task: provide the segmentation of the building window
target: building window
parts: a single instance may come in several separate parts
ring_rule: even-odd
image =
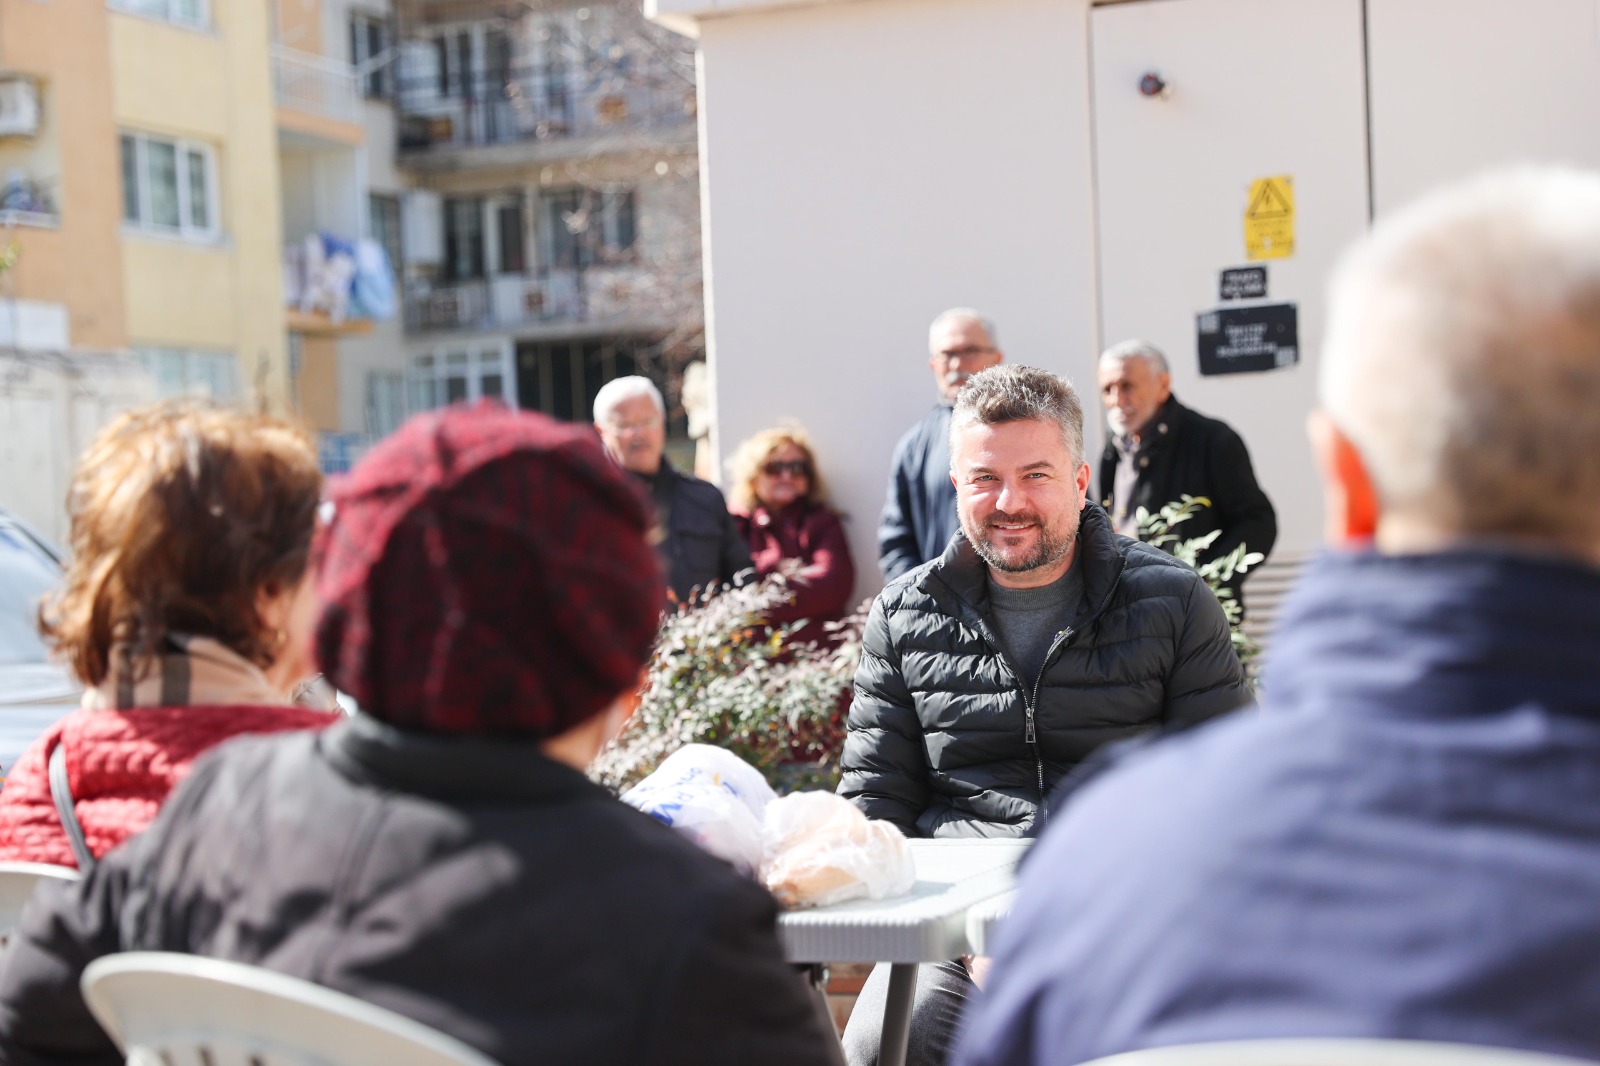
[[[427,410],[458,402],[492,398],[514,404],[515,400],[509,344],[496,344],[450,348],[413,357],[411,381],[411,405],[413,410]]]
[[[523,205],[520,198],[514,201],[498,205],[495,212],[498,242],[498,272],[502,274],[524,274],[526,267],[523,216]]]
[[[351,48],[350,53],[351,65],[365,71],[361,76],[362,89],[365,95],[372,98],[391,99],[394,93],[390,30],[387,20],[380,16],[353,12],[350,23]]]
[[[633,258],[636,239],[635,197],[633,191],[610,192],[582,189],[566,189],[540,193],[542,231],[548,235],[546,253],[548,265],[558,268],[584,268],[595,264],[628,261]]]
[[[159,398],[187,396],[209,397],[221,400],[234,399],[240,395],[240,377],[237,359],[232,353],[194,349],[158,347],[134,347],[133,352],[154,377]]]
[[[381,244],[389,258],[391,267],[397,278],[402,277],[402,243],[401,202],[398,196],[374,194],[369,197],[369,229],[371,238]]]
[[[372,439],[378,439],[398,429],[407,414],[405,398],[405,374],[394,372],[370,372],[366,379],[366,433]]]
[[[591,420],[593,404],[601,386],[618,377],[639,373],[648,364],[651,342],[643,337],[614,337],[565,341],[528,341],[517,344],[518,384],[518,407],[539,411],[561,420],[585,422]]]
[[[459,280],[481,278],[484,273],[484,249],[483,200],[475,197],[444,200],[445,252],[444,270],[447,280]]]
[[[108,6],[112,9],[158,19],[179,25],[200,28],[209,26],[209,6],[206,0],[109,0]]]
[[[124,222],[147,231],[177,235],[198,240],[214,240],[219,233],[214,152],[208,145],[124,132],[120,137]]]

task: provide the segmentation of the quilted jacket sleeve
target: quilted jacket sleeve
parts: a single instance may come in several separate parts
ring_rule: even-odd
[[[1238,708],[1250,702],[1251,696],[1240,661],[1231,644],[1229,627],[1221,605],[1212,591],[1198,576],[1192,576],[1185,604],[1183,628],[1179,636],[1177,653],[1167,687],[1166,720],[1169,726],[1181,727],[1194,724]]]
[[[839,794],[855,803],[870,818],[892,822],[908,836],[918,836],[917,819],[929,804],[928,766],[920,721],[902,673],[899,654],[893,643],[884,596],[880,596],[870,611],[862,639],[861,660],[856,673],[854,698],[848,717],[848,730],[842,755]]]
[[[1222,426],[1209,452],[1207,476],[1213,487],[1211,495],[1222,533],[1206,552],[1209,559],[1224,556],[1243,543],[1249,551],[1270,555],[1277,538],[1277,527],[1274,507],[1258,483],[1244,441],[1230,428]]]

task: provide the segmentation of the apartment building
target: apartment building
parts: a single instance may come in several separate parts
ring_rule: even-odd
[[[409,405],[422,409],[461,399],[496,397],[564,419],[586,420],[598,387],[615,376],[638,372],[655,376],[674,395],[682,366],[704,350],[693,53],[690,43],[641,19],[636,4],[539,2],[510,6],[467,0],[399,0],[398,164],[412,186],[402,205],[406,268],[404,293]]]

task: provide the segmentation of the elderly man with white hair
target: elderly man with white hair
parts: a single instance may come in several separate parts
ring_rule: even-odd
[[[1229,425],[1181,404],[1172,392],[1169,368],[1164,353],[1147,341],[1128,340],[1108,348],[1099,360],[1098,379],[1109,432],[1099,465],[1100,498],[1118,533],[1139,538],[1138,516],[1141,509],[1152,514],[1187,495],[1210,501],[1180,527],[1185,540],[1218,534],[1196,557],[1199,564],[1226,557],[1242,545],[1249,551],[1269,555],[1278,535],[1274,505],[1258,484],[1247,449],[1240,435]],[[1238,573],[1229,585],[1237,592],[1246,576]]]
[[[1499,1045],[1600,1061],[1600,529],[1600,175],[1530,168],[1492,175],[1434,195],[1384,222],[1346,258],[1333,284],[1318,411],[1310,419],[1334,548],[1313,564],[1280,622],[1259,715],[1235,717],[1128,753],[1078,787],[1029,860],[981,1008],[970,1015],[957,1061],[965,1066],[1071,1063],[1142,1047],[1262,1037],[1377,1037]]]
[[[688,601],[695,591],[743,581],[752,566],[749,550],[728,512],[722,492],[709,483],[677,470],[665,456],[665,405],[659,389],[647,378],[635,375],[616,378],[599,389],[593,405],[594,425],[609,456],[639,480],[654,504],[657,523],[654,536],[668,576],[669,590],[679,603]]]

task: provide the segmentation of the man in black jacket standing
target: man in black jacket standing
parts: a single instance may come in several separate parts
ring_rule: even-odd
[[[1186,541],[1217,531],[1219,535],[1196,557],[1201,564],[1228,555],[1242,544],[1250,551],[1269,556],[1277,535],[1275,509],[1256,481],[1248,452],[1240,436],[1229,425],[1183,406],[1171,393],[1169,369],[1163,352],[1147,342],[1132,339],[1113,346],[1102,355],[1099,365],[1099,385],[1110,432],[1101,458],[1099,476],[1100,497],[1118,533],[1138,538],[1138,510],[1154,513],[1185,495],[1206,498],[1210,503],[1173,531]],[[1230,584],[1237,590],[1244,576]]]
[[[710,483],[677,470],[665,456],[665,405],[659,390],[648,378],[635,375],[614,379],[599,390],[593,405],[594,425],[610,457],[636,477],[655,505],[657,549],[666,568],[668,588],[679,603],[688,601],[695,591],[739,582],[752,563],[747,544],[735,526],[720,490]]]
[[[1048,795],[1071,769],[1104,744],[1168,726],[1192,724],[1245,704],[1249,694],[1219,601],[1190,567],[1155,549],[1115,533],[1105,513],[1089,499],[1080,400],[1065,379],[1031,367],[997,366],[973,376],[958,396],[951,416],[950,457],[962,532],[939,557],[887,585],[874,604],[866,625],[843,755],[840,792],[873,818],[891,821],[912,837],[1015,837],[1036,835],[1049,819]],[[955,961],[921,969],[913,1018],[909,1062],[940,1063],[971,982],[967,966]],[[874,1062],[877,1011],[858,1007],[845,1038],[851,1063]],[[876,1002],[888,980],[881,966],[863,992],[863,1002]]]

